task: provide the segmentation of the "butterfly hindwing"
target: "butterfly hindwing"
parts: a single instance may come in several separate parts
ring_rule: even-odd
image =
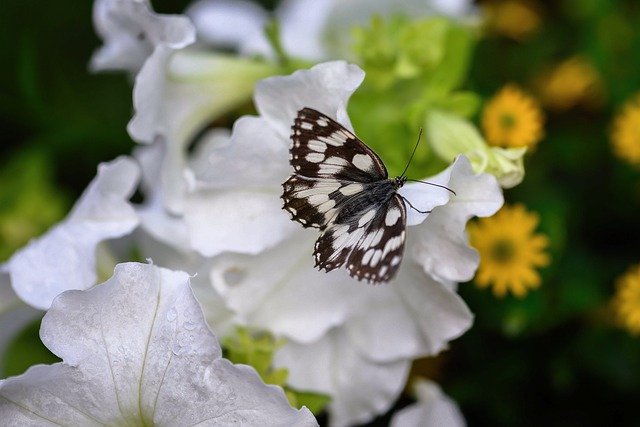
[[[329,117],[315,110],[309,108],[305,108],[299,111],[294,123],[291,136],[292,142],[290,162],[296,174],[310,178],[326,178],[363,183],[372,182],[388,178],[387,170],[379,157],[350,131]]]
[[[406,222],[406,210],[404,202],[400,196],[396,194],[390,200],[386,208],[379,210],[366,233],[366,237],[362,238],[350,254],[347,265],[350,275],[373,283],[386,282],[394,277],[400,265],[404,250]]]
[[[317,267],[330,271],[345,264],[351,276],[375,283],[387,281],[394,277],[400,264],[404,247],[406,222],[406,211],[404,203],[400,196],[395,194],[385,203],[379,206],[373,205],[363,214],[349,218],[346,222],[334,222],[324,232],[316,242],[314,254]]]

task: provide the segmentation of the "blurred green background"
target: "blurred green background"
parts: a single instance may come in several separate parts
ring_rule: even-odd
[[[609,306],[617,278],[640,260],[640,170],[613,156],[610,141],[611,122],[624,102],[640,91],[640,1],[565,0],[553,2],[528,3],[540,18],[535,30],[523,37],[513,37],[499,31],[488,31],[479,41],[473,57],[467,87],[487,99],[505,84],[513,81],[539,97],[545,87],[544,73],[554,64],[576,55],[587,58],[600,76],[602,91],[596,102],[579,102],[565,109],[546,108],[545,137],[525,161],[527,176],[521,185],[504,193],[508,203],[520,202],[541,216],[539,231],[550,237],[551,265],[541,270],[543,285],[522,299],[511,297],[497,300],[489,290],[480,290],[471,283],[460,285],[460,293],[476,316],[474,327],[451,345],[451,349],[433,361],[420,363],[416,371],[432,376],[459,405],[470,425],[640,425],[640,415],[635,405],[640,401],[640,339],[616,325]],[[101,44],[92,28],[90,1],[45,2],[4,0],[0,14],[0,36],[4,62],[0,68],[0,165],[0,255],[3,259],[64,216],[93,176],[99,163],[130,152],[134,145],[125,130],[132,113],[130,77],[123,74],[89,74],[87,65],[93,50]],[[33,358],[3,361],[7,374],[18,374],[34,361],[47,360],[33,327],[14,344],[15,354],[28,352]],[[180,13],[190,3],[183,1],[154,1],[154,8],[161,13]],[[404,397],[397,405],[404,406],[409,401]],[[486,0],[483,5],[500,3]]]

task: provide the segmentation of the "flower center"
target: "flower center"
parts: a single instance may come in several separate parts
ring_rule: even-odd
[[[507,239],[500,239],[495,242],[491,249],[491,256],[494,261],[500,263],[505,264],[513,260],[516,252],[516,249],[512,241]]]
[[[512,129],[515,126],[516,122],[516,118],[510,113],[505,113],[500,116],[500,124],[503,129],[508,130]]]

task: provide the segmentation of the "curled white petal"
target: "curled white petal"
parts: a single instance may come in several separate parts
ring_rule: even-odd
[[[264,34],[264,27],[269,19],[268,13],[259,5],[253,2],[244,0],[200,0],[192,4],[185,12],[192,20],[196,28],[199,42],[211,45],[215,48],[233,48],[244,54],[254,54],[258,53],[269,54],[271,49]]]
[[[254,97],[256,106],[261,116],[276,132],[285,146],[289,146],[290,127],[299,110],[306,106],[320,111],[336,120],[349,129],[353,129],[346,113],[346,105],[350,96],[360,85],[364,78],[364,73],[358,66],[341,61],[334,61],[319,64],[308,70],[299,70],[288,76],[280,76],[263,79],[257,84]]]
[[[97,176],[85,191],[67,218],[42,236],[32,241],[24,248],[18,251],[7,263],[5,268],[10,275],[13,288],[20,298],[31,306],[42,309],[47,309],[55,297],[63,291],[71,289],[86,289],[94,285],[96,280],[96,247],[102,241],[123,236],[130,233],[138,224],[138,218],[133,208],[128,201],[138,183],[139,169],[136,163],[128,158],[122,157],[110,162],[99,166]]]
[[[93,14],[94,25],[98,34],[104,41],[104,45],[95,52],[91,60],[91,68],[96,71],[111,70],[122,70],[132,72],[137,72],[157,45],[164,45],[174,49],[178,49],[186,46],[195,40],[195,31],[188,18],[182,16],[162,15],[154,13],[147,0],[95,0]]]
[[[142,264],[130,263],[117,266],[113,277],[102,285],[87,291],[70,291],[59,296],[43,319],[41,334],[44,344],[64,361],[50,366],[39,365],[31,368],[24,374],[0,382],[0,416],[4,424],[11,426],[46,422],[75,425],[111,425],[135,422],[149,425],[202,424],[292,425],[307,426],[318,425],[306,407],[299,411],[291,408],[279,387],[265,385],[252,367],[235,365],[221,358],[221,350],[216,338],[206,326],[201,310],[191,291],[187,274]]]
[[[458,282],[471,280],[479,262],[477,251],[469,246],[466,231],[466,222],[474,216],[484,217],[494,214],[502,205],[504,201],[501,189],[494,176],[487,174],[475,174],[468,160],[463,156],[459,156],[452,166],[451,176],[448,186],[456,191],[457,195],[452,197],[449,203],[435,208],[421,225],[412,228],[412,233],[416,238],[416,244],[406,256],[410,256],[423,267],[427,274],[443,282],[451,281]]]

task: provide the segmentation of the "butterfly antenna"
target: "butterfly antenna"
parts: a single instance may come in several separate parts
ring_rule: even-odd
[[[423,130],[422,126],[419,131],[419,133],[417,141],[412,153],[406,166],[404,170],[400,176],[403,177],[404,177],[406,172],[417,149]]]
[[[412,179],[408,179],[407,177],[406,181],[419,182],[424,184],[431,185],[437,187],[442,188],[452,193],[452,194],[457,196],[457,195],[454,190],[451,189],[445,186],[429,182],[425,181],[418,180]]]

